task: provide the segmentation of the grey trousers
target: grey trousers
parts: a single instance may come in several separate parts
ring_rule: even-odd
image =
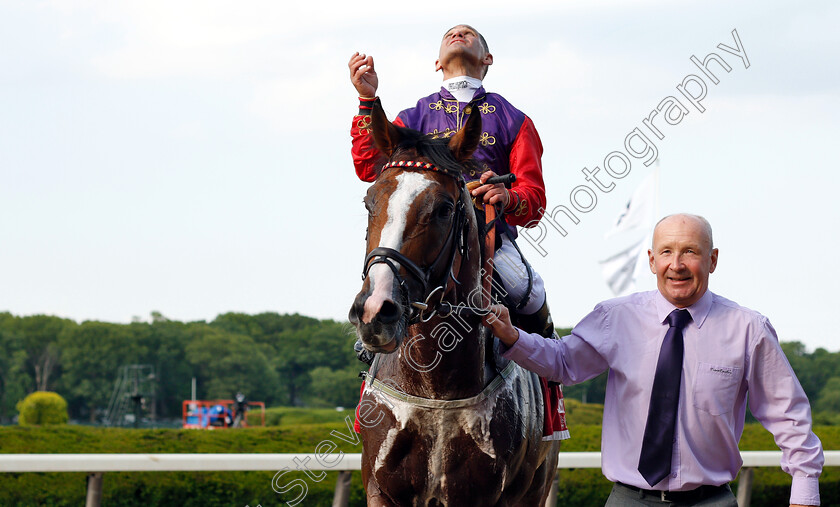
[[[704,499],[698,502],[691,503],[679,502],[681,503],[663,502],[660,497],[636,491],[621,485],[615,484],[605,505],[607,507],[655,506],[653,507],[671,506],[686,507],[690,506],[715,507],[737,507],[736,498],[728,487],[719,494]]]

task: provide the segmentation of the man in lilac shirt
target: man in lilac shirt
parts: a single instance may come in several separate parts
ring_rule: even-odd
[[[576,385],[609,369],[604,411],[602,439],[602,473],[616,484],[606,505],[693,505],[736,506],[736,502],[727,484],[735,478],[742,464],[738,447],[748,401],[753,414],[773,436],[783,453],[781,468],[792,476],[790,505],[820,505],[818,482],[824,460],[821,443],[811,429],[810,404],[780,346],[776,334],[766,317],[708,291],[708,280],[718,261],[718,249],[713,247],[711,227],[703,217],[679,214],[663,218],[655,228],[652,248],[649,252],[650,266],[657,279],[657,290],[633,294],[599,303],[563,340],[547,340],[512,327],[506,308],[497,305],[484,321],[507,347],[503,355],[550,380]],[[683,329],[684,356],[669,475],[651,486],[639,471],[640,456],[660,347],[668,328],[667,317],[676,308],[688,310],[691,318]]]

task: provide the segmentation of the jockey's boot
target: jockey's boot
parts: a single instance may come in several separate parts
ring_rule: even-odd
[[[546,338],[557,338],[554,325],[546,299],[541,308],[535,313],[526,315],[520,314],[516,314],[516,326],[528,333],[536,333]]]
[[[354,345],[354,350],[358,358],[361,362],[366,363],[369,367],[372,363],[375,355],[375,353],[371,352],[364,348],[364,347],[361,341],[358,338]]]

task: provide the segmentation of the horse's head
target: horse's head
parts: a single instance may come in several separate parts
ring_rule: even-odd
[[[459,268],[470,230],[476,231],[474,215],[469,210],[470,202],[461,173],[470,162],[472,154],[478,145],[481,129],[480,114],[470,115],[466,125],[452,137],[436,139],[413,130],[398,127],[389,122],[377,100],[371,114],[371,130],[376,146],[389,160],[374,184],[370,187],[364,200],[368,212],[367,251],[363,271],[364,283],[349,312],[349,319],[367,349],[376,352],[392,352],[396,350],[409,325],[417,316],[423,303],[431,300],[440,301],[452,282],[449,277],[457,263]]]

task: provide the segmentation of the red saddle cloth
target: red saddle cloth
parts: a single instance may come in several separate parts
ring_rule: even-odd
[[[563,440],[571,438],[567,426],[563,394],[560,384],[554,383],[550,383],[544,378],[540,377],[541,391],[542,389],[544,404],[544,423],[543,440]]]
[[[560,385],[555,383],[548,383],[545,378],[540,377],[540,382],[544,403],[544,423],[543,440],[560,440],[569,439],[570,437],[566,422],[564,400],[562,390]],[[355,412],[354,429],[357,433],[361,433],[361,427],[359,421],[359,411],[361,405],[357,405]],[[365,382],[363,380],[360,391],[360,400],[365,387]]]

